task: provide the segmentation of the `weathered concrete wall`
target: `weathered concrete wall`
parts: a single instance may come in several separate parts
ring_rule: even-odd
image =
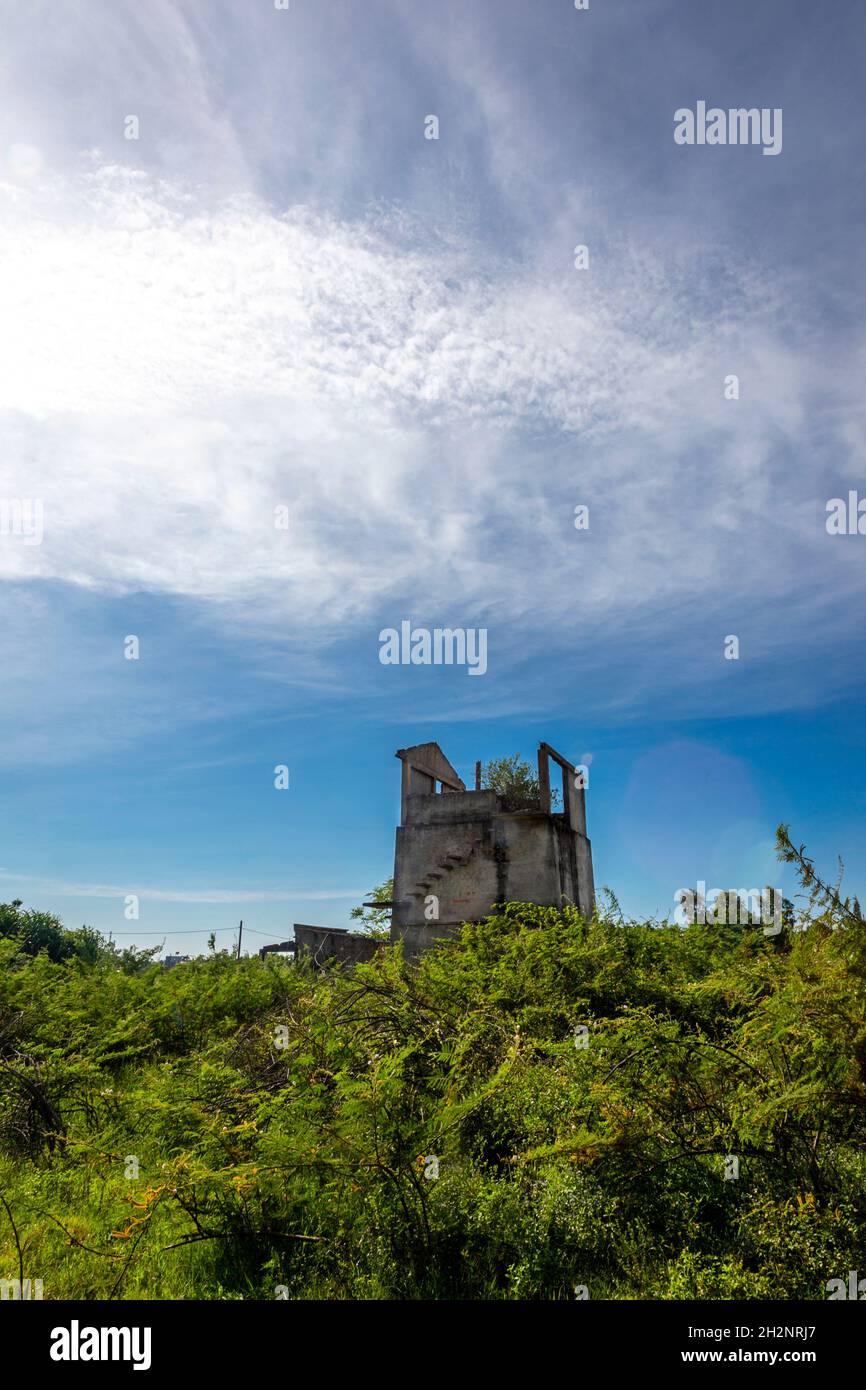
[[[380,943],[365,934],[349,932],[345,929],[320,927],[301,924],[294,924],[297,959],[303,952],[311,955],[317,964],[332,958],[354,964],[372,959]]]
[[[394,905],[392,916],[392,940],[405,939],[409,953],[465,922],[488,913],[497,893],[494,826],[499,802],[494,792],[456,792],[438,795],[410,795],[407,799],[406,823],[396,830]],[[427,918],[424,910],[432,910],[426,899],[438,898],[438,919]]]
[[[453,935],[464,921],[480,920],[490,913],[495,903],[523,901],[558,907],[569,901],[587,915],[593,911],[594,893],[590,842],[585,835],[572,830],[563,814],[548,815],[541,811],[502,811],[499,798],[491,791],[407,796],[405,822],[397,831],[392,941],[403,940],[408,954],[412,956],[439,937]],[[438,918],[431,916],[434,896],[438,901]]]
[[[502,848],[502,866],[503,892],[498,901],[522,901],[554,906],[571,903],[588,916],[595,906],[590,843],[587,837],[571,830],[562,815],[547,816],[539,811],[502,812],[495,822],[498,842]]]

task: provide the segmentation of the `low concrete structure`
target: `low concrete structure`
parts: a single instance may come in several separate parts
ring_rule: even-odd
[[[332,957],[352,963],[357,963],[371,959],[380,943],[368,935],[337,928],[326,928],[294,923],[295,940],[297,953],[307,952],[317,965]]]
[[[296,960],[302,953],[309,955],[315,964],[319,965],[333,957],[353,964],[371,959],[381,941],[363,933],[356,933],[340,928],[330,928],[294,923],[294,939],[277,944],[267,945],[261,948],[259,954],[262,959],[274,952],[295,954]]]
[[[436,743],[431,741],[396,752],[402,763],[401,820],[396,836],[391,943],[403,942],[408,957],[415,957],[439,938],[456,934],[464,922],[482,920],[500,903],[515,901],[557,907],[572,903],[586,917],[595,909],[591,845],[586,833],[585,789],[578,769],[544,742],[538,749],[538,805],[509,810],[502,797],[492,790],[469,790]],[[374,937],[343,929],[294,924],[295,940],[261,948],[261,957],[272,951],[307,952],[318,965],[331,958],[353,963],[371,959],[380,944]],[[555,762],[562,776],[562,811],[551,810],[550,761]]]

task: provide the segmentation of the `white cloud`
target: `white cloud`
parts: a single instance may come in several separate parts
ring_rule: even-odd
[[[260,635],[302,633],[311,650],[356,632],[390,609],[497,624],[499,655],[568,646],[568,625],[579,620],[585,640],[604,629],[664,634],[676,613],[738,609],[758,591],[768,603],[800,584],[805,553],[820,571],[832,562],[821,523],[823,455],[810,452],[808,405],[817,397],[847,406],[855,385],[835,361],[814,362],[806,323],[791,341],[776,283],[728,276],[723,308],[707,291],[698,261],[691,277],[635,243],[611,241],[590,272],[553,262],[546,243],[532,262],[490,258],[468,245],[438,243],[408,218],[348,222],[300,208],[281,215],[249,197],[211,205],[192,188],[132,170],[99,164],[66,180],[40,171],[8,188],[0,239],[0,296],[7,307],[0,358],[0,496],[39,496],[46,512],[43,545],[0,544],[0,575],[18,580],[53,579],[101,592],[178,595],[210,606],[213,622]],[[588,544],[575,535],[570,518],[578,500],[592,505]],[[742,381],[740,402],[723,400],[722,379],[735,367]],[[860,592],[860,571],[851,565],[833,578],[849,593]],[[290,531],[274,529],[274,507],[290,506]],[[813,585],[804,585],[803,603],[817,602]]]

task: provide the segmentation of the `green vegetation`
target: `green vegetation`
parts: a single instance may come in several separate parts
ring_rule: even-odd
[[[358,922],[356,929],[364,932],[372,937],[384,940],[389,939],[391,915],[390,907],[394,894],[394,880],[392,876],[373,890],[369,898],[370,903],[381,903],[386,905],[381,907],[365,907],[361,905],[354,907],[350,913],[350,917]]]
[[[540,808],[540,786],[538,776],[531,766],[519,753],[492,760],[484,765],[482,772],[482,787],[497,793],[501,799],[504,811],[513,811]],[[550,806],[555,811],[561,807],[561,794],[557,787],[550,787]]]
[[[13,905],[0,920],[0,1276],[42,1278],[45,1298],[274,1298],[279,1284],[294,1298],[568,1299],[584,1284],[591,1298],[824,1298],[826,1281],[863,1266],[866,1214],[866,923],[781,832],[780,850],[798,869],[809,899],[775,938],[755,926],[627,924],[610,906],[586,923],[576,913],[514,904],[432,951],[411,971],[389,946],[354,972],[216,955],[168,970],[106,950],[35,948],[34,918]],[[725,1180],[727,1155],[739,1160],[739,1177]]]
[[[528,762],[517,754],[492,760],[484,766],[482,774],[482,786],[497,793],[501,797],[504,810],[538,809],[540,802],[540,787],[538,777]],[[557,789],[551,789],[551,805],[555,807],[560,799]]]

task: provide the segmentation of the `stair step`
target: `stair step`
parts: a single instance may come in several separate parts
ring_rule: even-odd
[[[479,839],[472,842],[468,850],[462,853],[448,853],[437,866],[435,870],[429,871],[423,880],[418,881],[414,890],[410,893],[410,897],[418,897],[427,896],[434,883],[438,883],[457,868],[465,867],[484,842]]]

